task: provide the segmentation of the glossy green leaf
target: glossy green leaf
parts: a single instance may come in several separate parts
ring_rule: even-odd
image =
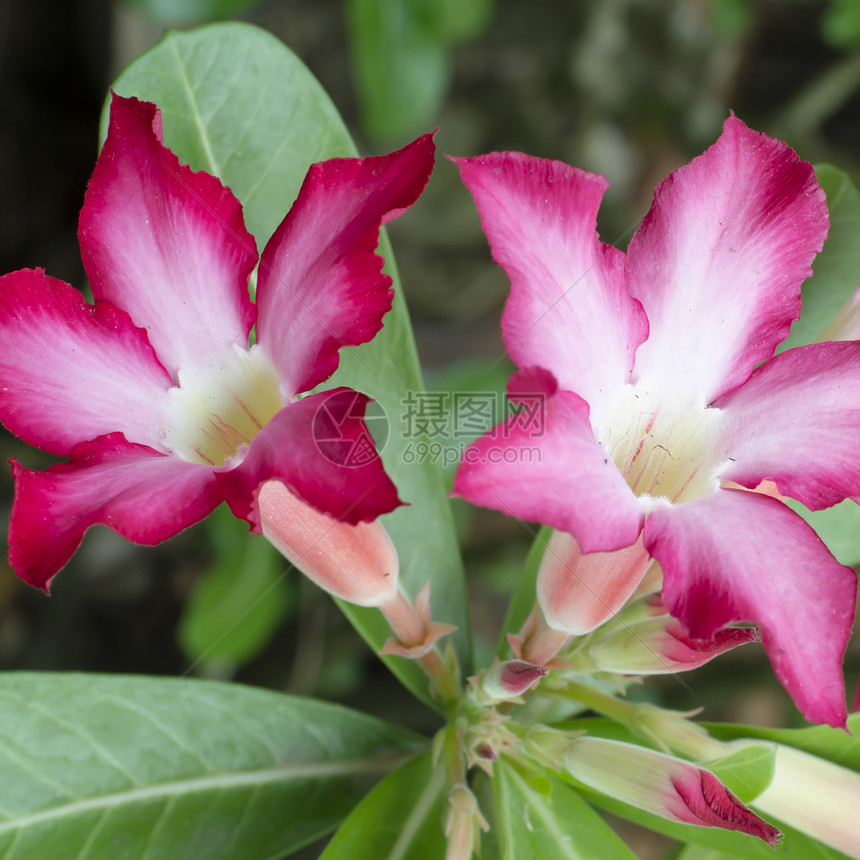
[[[276,860],[334,828],[379,778],[422,748],[424,739],[346,708],[239,685],[186,679],[35,673],[0,674],[0,856],[7,860],[59,860],[99,858],[146,860]]]
[[[347,21],[355,85],[365,127],[372,136],[385,139],[429,130],[447,89],[451,74],[450,61],[446,44],[423,26],[421,15],[411,0],[347,0]]]
[[[166,26],[173,26],[194,23],[202,23],[238,15],[260,1],[258,0],[177,0],[129,0],[125,0],[126,4],[138,10],[155,21]]]
[[[706,766],[744,803],[749,803],[761,794],[770,784],[773,778],[776,749],[774,745],[764,743],[746,747],[720,760],[708,762]]]
[[[503,860],[522,860],[533,857],[537,860],[591,860],[597,858],[608,860],[635,860],[635,856],[600,816],[567,785],[555,779],[550,780],[548,793],[536,790],[509,764],[502,760],[495,764],[493,782],[496,809],[494,819]]]
[[[291,606],[291,593],[285,580],[291,568],[264,538],[248,535],[247,526],[222,505],[205,522],[214,555],[214,563],[198,584],[186,605],[178,627],[178,640],[188,659],[208,670],[227,674],[254,658],[266,646]]]
[[[310,164],[325,158],[355,154],[354,146],[333,104],[305,66],[278,40],[258,28],[236,23],[212,25],[183,33],[167,33],[157,45],[127,68],[113,85],[116,92],[155,101],[162,109],[165,143],[194,168],[213,172],[229,185],[244,206],[246,222],[261,248],[290,208]],[[402,420],[402,402],[407,392],[424,390],[408,316],[387,239],[383,234],[380,244],[398,293],[383,330],[371,343],[341,351],[341,367],[328,384],[351,386],[377,399],[392,425],[382,458],[404,501],[410,504],[383,518],[399,552],[403,588],[413,596],[431,578],[434,618],[458,626],[454,641],[466,672],[470,672],[471,644],[463,573],[450,510],[439,470],[433,463],[405,463],[402,454],[408,441]],[[375,650],[380,649],[389,632],[378,611],[349,607],[345,612]],[[429,704],[424,675],[415,664],[400,658],[384,658],[401,680]]]
[[[817,726],[801,729],[771,729],[753,726],[715,723],[705,725],[715,737],[728,740],[739,738],[752,738],[784,744],[795,747],[853,770],[860,772],[860,712],[849,715],[847,722],[848,732],[826,726]]]
[[[353,811],[337,832],[321,856],[320,860],[441,860],[445,853],[445,839],[442,827],[446,790],[444,768],[433,768],[431,753],[427,754],[407,764],[378,784]]]
[[[816,176],[826,195],[830,219],[830,230],[823,249],[813,262],[813,275],[804,282],[802,289],[803,306],[800,319],[793,325],[789,336],[780,346],[778,351],[814,342],[818,339],[837,313],[856,290],[860,279],[860,243],[856,240],[860,232],[860,194],[846,173],[831,165],[816,165]]]

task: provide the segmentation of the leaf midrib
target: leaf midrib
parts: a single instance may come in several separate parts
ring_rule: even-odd
[[[29,827],[96,810],[105,810],[149,800],[188,795],[209,790],[228,790],[309,779],[389,772],[412,758],[414,753],[394,758],[367,758],[285,765],[262,770],[212,774],[91,797],[26,815],[0,823],[0,836]]]

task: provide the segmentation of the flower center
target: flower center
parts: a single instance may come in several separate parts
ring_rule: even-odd
[[[222,465],[244,446],[248,446],[253,438],[284,405],[279,390],[279,377],[269,359],[254,345],[249,351],[234,344],[215,365],[178,372],[179,385],[168,391],[167,429],[162,432],[165,446],[186,461],[216,466]]]
[[[725,458],[719,455],[717,442],[720,419],[720,411],[692,398],[681,401],[640,383],[625,386],[609,411],[609,419],[604,427],[598,430],[598,437],[635,494],[641,497],[661,498],[673,503],[688,501],[708,494],[718,488],[717,470]]]

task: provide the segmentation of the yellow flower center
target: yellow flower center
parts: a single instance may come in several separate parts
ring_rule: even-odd
[[[225,352],[220,361],[208,367],[178,372],[179,385],[168,391],[167,428],[162,435],[165,446],[183,459],[196,463],[219,466],[238,453],[239,449],[250,444],[253,438],[284,405],[279,389],[279,377],[270,360],[255,346],[248,350],[235,345]]]
[[[680,401],[640,383],[625,386],[608,412],[609,420],[597,431],[599,439],[636,495],[678,503],[702,497],[719,488],[718,468],[725,459],[718,450],[720,411],[694,399]]]

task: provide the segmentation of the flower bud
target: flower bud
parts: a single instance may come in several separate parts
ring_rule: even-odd
[[[582,635],[595,629],[611,617],[624,605],[641,581],[651,561],[640,540],[628,547],[611,552],[583,553],[573,536],[564,532],[554,531],[547,545],[537,575],[537,597],[547,623],[550,627],[574,636]]]
[[[598,638],[589,648],[589,655],[598,669],[615,673],[645,675],[674,673],[694,669],[706,663],[718,655],[746,643],[760,640],[756,628],[737,628],[725,627],[716,631],[711,639],[696,639],[689,636],[681,622],[667,615],[616,629]]]
[[[860,847],[856,826],[857,811],[860,807],[860,774],[831,762],[789,746],[777,745],[773,780],[768,787],[754,802],[761,811],[787,823],[813,838],[854,858],[860,858]]]
[[[773,847],[781,838],[781,833],[743,805],[711,772],[685,761],[640,746],[594,737],[583,737],[572,741],[564,759],[565,766],[574,778],[594,789],[638,808],[672,821],[738,831],[760,838]]]
[[[486,672],[480,680],[480,691],[492,701],[502,701],[516,698],[528,690],[547,674],[547,668],[521,660],[514,659],[494,664]]]
[[[352,525],[337,520],[317,510],[293,494],[280,481],[270,480],[261,485],[258,494],[258,504],[263,535],[297,568],[320,587],[333,595],[360,606],[378,606],[389,601],[397,594],[399,565],[396,551],[383,526],[377,521]]]

